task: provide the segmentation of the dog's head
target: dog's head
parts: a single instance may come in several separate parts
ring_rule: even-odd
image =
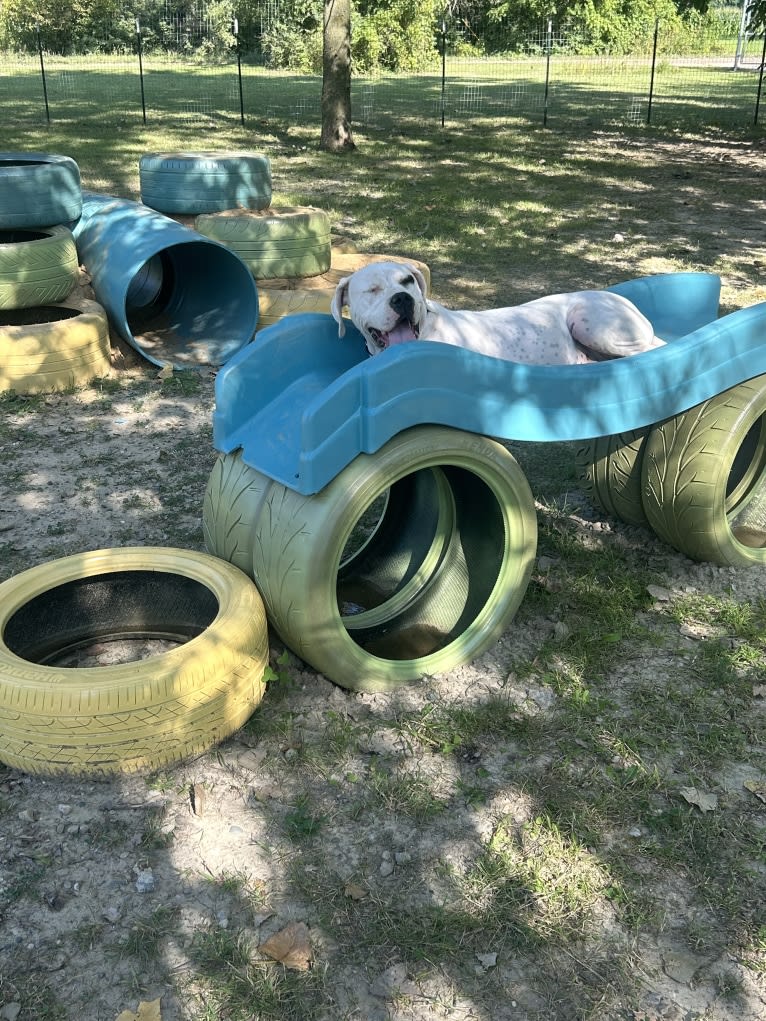
[[[339,325],[339,336],[343,336],[345,329],[342,313],[343,305],[347,306],[351,320],[364,336],[369,354],[374,355],[395,344],[418,339],[427,315],[426,297],[427,287],[424,275],[415,267],[407,263],[380,262],[367,265],[339,281],[331,306],[331,313]]]

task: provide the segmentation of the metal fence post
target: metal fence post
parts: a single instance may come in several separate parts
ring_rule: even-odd
[[[548,107],[550,68],[552,41],[552,20],[548,18],[547,27],[546,52],[546,72],[544,94],[543,127],[547,126]]]
[[[239,92],[240,114],[241,124],[245,126],[245,121],[243,95],[242,72],[241,65],[241,54],[239,38],[239,26],[237,17],[235,16],[232,21],[232,32],[234,36],[237,59],[238,86]]]
[[[657,18],[655,24],[653,43],[652,59],[650,81],[647,112],[647,124],[651,123],[652,106],[653,102],[656,61],[660,19]]]
[[[137,40],[137,49],[139,66],[141,101],[143,123],[145,126],[147,122],[146,113],[143,66],[142,55],[142,46],[140,20],[137,16],[135,19],[135,28]]]
[[[50,123],[50,115],[47,88],[46,78],[42,46],[39,25],[36,28],[36,33],[41,73],[45,109],[47,122]]]
[[[445,124],[445,109],[446,87],[446,54],[447,42],[446,21],[443,19],[441,23],[441,55],[442,59],[441,64],[441,127],[444,128]]]
[[[764,42],[762,51],[759,75],[759,80],[756,99],[754,115],[754,125],[758,124],[760,100],[762,92],[764,73],[764,67],[766,64],[766,30],[764,33]]]

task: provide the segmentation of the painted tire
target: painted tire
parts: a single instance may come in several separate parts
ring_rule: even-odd
[[[60,155],[30,152],[0,152],[0,229],[19,227],[41,227],[74,222],[80,217],[82,206],[82,197],[79,167],[72,158]]]
[[[240,208],[257,210],[267,208],[271,202],[272,190],[271,166],[268,158],[257,154],[233,152],[147,153],[139,159],[139,177],[142,203],[165,214],[193,215]]]
[[[11,310],[0,313],[0,391],[13,390],[21,394],[44,393],[67,389],[107,374],[111,369],[108,321],[104,308],[92,300],[71,298],[61,303],[27,310]]]
[[[653,428],[647,441],[643,462],[642,487],[643,504],[650,524],[658,536],[694,560],[707,561],[726,566],[749,566],[766,563],[766,376],[755,377]]]
[[[629,524],[647,526],[648,522],[642,503],[641,490],[641,468],[645,443],[649,429],[643,429],[592,439],[581,445],[576,452],[576,466],[583,489],[595,505],[609,515]]]
[[[248,266],[255,279],[289,277],[309,277],[325,273],[330,269],[332,256],[330,220],[325,212],[311,207],[285,207],[269,210],[264,213],[250,213],[238,210],[198,216],[195,227],[200,234],[220,242],[234,251]]]
[[[70,294],[78,280],[78,259],[74,237],[64,225],[38,229],[22,228],[0,231],[0,310],[24,308],[60,302]]]
[[[382,691],[462,665],[486,650],[510,623],[526,591],[535,553],[537,530],[533,498],[521,469],[506,449],[491,439],[441,427],[425,426],[399,433],[373,455],[361,454],[314,497],[302,496],[245,465],[238,453],[221,456],[213,469],[204,499],[203,522],[207,549],[247,571],[257,581],[272,627],[295,653],[334,682],[353,690]],[[371,514],[373,518],[370,536],[351,553],[347,544]],[[386,505],[378,517],[375,507],[382,501]]]
[[[342,278],[360,268],[373,262],[388,261],[402,262],[415,265],[423,273],[430,290],[430,269],[425,263],[404,257],[362,253],[340,252],[333,246],[331,256],[331,268],[326,272],[313,278],[298,278],[297,282],[293,279],[261,281],[258,288],[259,302],[258,331],[274,324],[286,315],[310,312],[329,314],[336,288]]]
[[[252,582],[230,565],[209,555],[180,550],[147,547],[104,550],[77,554],[30,569],[0,585],[0,761],[30,773],[103,775],[159,768],[208,749],[241,727],[262,699],[268,647],[264,607]],[[101,650],[108,642],[138,640],[173,643],[173,647],[148,658],[104,666],[63,666],[96,642]]]

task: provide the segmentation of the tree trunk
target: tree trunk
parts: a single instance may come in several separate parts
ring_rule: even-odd
[[[342,152],[355,148],[351,128],[351,21],[350,0],[324,0],[323,51],[323,81],[321,105],[322,121],[320,148],[330,152]]]

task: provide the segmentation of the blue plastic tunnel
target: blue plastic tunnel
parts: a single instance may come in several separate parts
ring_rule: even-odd
[[[255,281],[245,263],[230,249],[137,202],[84,191],[82,214],[73,229],[81,262],[89,274],[97,301],[103,305],[116,332],[148,361],[161,366],[169,364],[179,369],[222,364],[253,339],[258,319],[258,299]]]

